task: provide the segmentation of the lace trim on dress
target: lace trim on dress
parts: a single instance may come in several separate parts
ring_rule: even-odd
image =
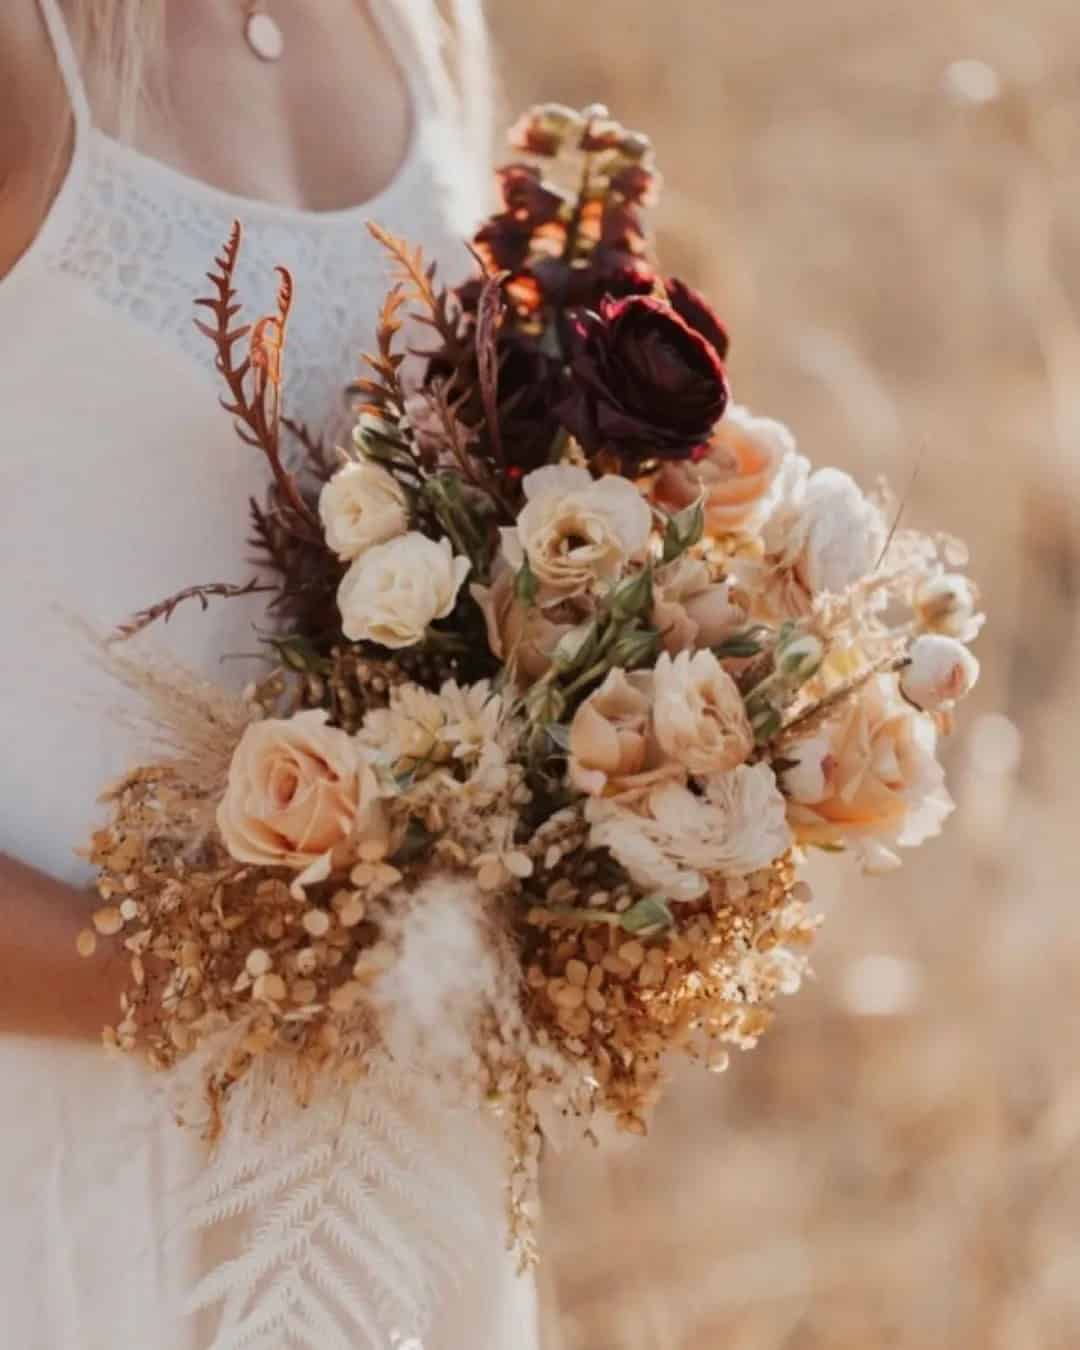
[[[453,168],[462,161],[458,134],[436,111],[432,94],[402,47],[403,36],[387,13],[386,32],[408,76],[413,103],[413,134],[405,159],[393,181],[371,201],[338,211],[314,212],[278,206],[218,190],[115,141],[91,123],[70,39],[54,0],[40,0],[75,113],[75,144],[67,177],[32,251],[49,267],[84,281],[102,301],[175,346],[210,373],[208,343],[193,326],[193,299],[205,290],[204,277],[237,218],[244,226],[244,244],[237,272],[238,291],[248,317],[273,310],[276,265],[288,266],[298,283],[286,364],[285,401],[291,417],[332,438],[343,424],[342,392],[359,371],[361,347],[371,333],[373,297],[382,291],[386,265],[363,226],[371,218],[414,238],[448,240],[460,221],[462,237],[471,223],[462,181],[453,181]]]

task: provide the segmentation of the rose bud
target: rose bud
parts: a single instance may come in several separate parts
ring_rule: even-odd
[[[576,389],[558,409],[564,424],[590,454],[609,448],[631,462],[649,458],[685,458],[706,441],[727,404],[728,392],[722,360],[711,343],[682,319],[667,303],[648,296],[633,296],[617,301],[603,300],[599,314],[587,311],[575,317],[572,335],[575,349],[570,362]]]
[[[920,625],[929,632],[942,634],[966,642],[972,641],[982,629],[985,616],[977,612],[979,594],[971,580],[962,574],[946,573],[923,582],[917,590],[914,605]]]
[[[665,284],[669,303],[681,318],[712,345],[721,359],[725,359],[729,349],[729,337],[726,329],[711,307],[701,294],[676,278],[669,278]]]
[[[910,650],[909,661],[901,673],[900,686],[905,698],[924,711],[935,711],[966,696],[979,678],[979,663],[969,650],[955,639],[937,635],[923,635],[916,639]]]

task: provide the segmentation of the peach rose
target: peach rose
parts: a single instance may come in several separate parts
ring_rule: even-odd
[[[664,649],[673,655],[688,648],[709,647],[717,644],[746,624],[747,612],[731,598],[733,581],[714,582],[708,565],[702,560],[685,555],[663,569],[655,577],[651,624],[659,631]]]
[[[785,425],[768,418],[756,417],[743,407],[729,406],[710,439],[705,456],[696,462],[668,462],[653,483],[652,496],[659,505],[672,512],[684,509],[704,493],[705,526],[707,534],[718,535],[754,528],[762,516],[778,470],[787,456],[795,454],[795,440]]]
[[[793,763],[781,775],[781,784],[789,800],[789,817],[797,837],[804,842],[857,846],[869,870],[885,870],[898,864],[893,848],[915,846],[938,833],[953,805],[944,785],[944,772],[936,757],[936,729],[931,718],[911,707],[901,696],[895,676],[881,675],[871,681],[843,707],[836,717],[804,741],[783,745],[783,759]]]
[[[552,653],[562,637],[574,627],[579,619],[572,617],[562,619],[555,616],[564,608],[543,610],[538,606],[526,607],[515,596],[515,573],[504,561],[496,564],[490,586],[472,585],[470,590],[484,617],[490,650],[504,665],[513,662],[519,681],[529,683],[543,676],[551,665]]]
[[[652,731],[652,674],[638,671],[628,675],[622,669],[612,669],[600,687],[579,706],[571,724],[569,770],[570,781],[580,791],[591,796],[624,792],[671,773],[672,769],[663,767],[663,758]]]
[[[376,844],[386,836],[375,773],[362,757],[354,740],[344,731],[327,725],[327,713],[311,709],[287,719],[271,719],[251,724],[241,738],[230,764],[227,788],[217,812],[217,826],[230,855],[239,862],[311,872],[320,867],[323,875],[328,874],[331,856],[348,842]]]
[[[673,658],[665,652],[660,654],[654,671],[653,718],[656,738],[662,751],[692,774],[699,776],[721,773],[744,763],[753,749],[754,738],[743,699],[735,683],[710,651],[702,650],[694,653],[683,652]]]

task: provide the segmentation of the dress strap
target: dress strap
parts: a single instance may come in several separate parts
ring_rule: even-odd
[[[77,134],[89,127],[91,120],[90,107],[79,61],[69,29],[58,0],[38,0],[39,7],[52,44],[56,59],[71,106],[75,121]]]
[[[432,0],[373,0],[371,10],[376,21],[406,79],[417,111],[422,115],[437,112],[445,115],[452,104],[453,92],[446,65],[444,48],[445,28]]]

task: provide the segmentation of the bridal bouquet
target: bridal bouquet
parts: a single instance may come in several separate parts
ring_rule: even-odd
[[[474,237],[475,276],[448,288],[409,244],[371,226],[395,271],[357,398],[353,443],[333,456],[289,420],[280,398],[292,285],[283,272],[277,313],[246,326],[231,282],[241,240],[237,229],[218,261],[203,319],[241,436],[265,455],[274,479],[269,502],[251,504],[251,529],[271,581],[197,586],[136,616],[122,636],[167,616],[180,601],[272,589],[271,669],[241,697],[148,672],[142,677],[173,750],[135,770],[109,792],[110,819],[91,844],[102,902],[94,925],[130,953],[131,984],[109,1040],[165,1069],[196,1063],[211,1135],[229,1131],[231,1097],[246,1079],[274,1085],[279,1111],[363,1080],[378,1062],[438,1047],[437,1072],[497,1112],[507,1129],[510,1231],[527,1259],[539,1141],[557,1125],[593,1135],[605,1114],[624,1130],[643,1134],[673,1056],[684,1053],[717,1070],[767,1029],[776,997],[799,988],[816,924],[799,870],[808,849],[850,853],[877,871],[938,832],[951,808],[936,747],[979,669],[967,646],[983,623],[959,543],[899,527],[896,504],[800,454],[788,428],[730,400],[726,329],[703,296],[657,269],[641,220],[658,187],[650,144],[597,108],[532,110],[511,133],[517,160],[499,172],[504,207]],[[308,464],[292,472],[285,439],[299,440]]]

